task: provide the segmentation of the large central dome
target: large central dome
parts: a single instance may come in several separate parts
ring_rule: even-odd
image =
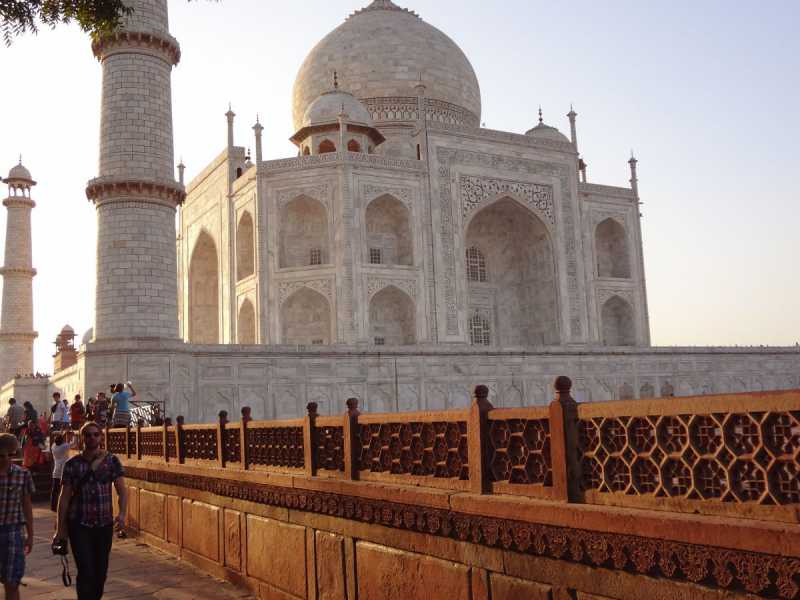
[[[474,70],[463,52],[449,37],[408,10],[398,7],[390,0],[374,0],[369,6],[355,13],[318,43],[309,54],[298,72],[293,91],[293,116],[295,129],[299,129],[306,109],[320,94],[330,90],[334,71],[338,72],[342,88],[371,105],[370,100],[392,98],[392,102],[416,95],[414,88],[421,78],[426,88],[426,97],[439,103],[435,108],[449,120],[477,125],[480,119],[481,107],[480,89]]]

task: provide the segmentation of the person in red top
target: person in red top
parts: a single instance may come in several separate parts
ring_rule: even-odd
[[[70,418],[72,429],[78,432],[86,420],[86,413],[80,394],[76,394],[73,404],[70,407]]]

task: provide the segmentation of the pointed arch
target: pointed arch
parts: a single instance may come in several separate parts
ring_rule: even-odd
[[[365,210],[365,216],[368,262],[375,264],[396,265],[403,265],[410,266],[414,264],[413,251],[413,240],[410,222],[411,215],[407,206],[391,194],[384,194],[370,201]],[[373,260],[373,256],[379,256],[380,260]]]
[[[618,295],[614,295],[603,304],[601,311],[602,337],[603,344],[607,346],[634,346],[636,342],[635,322],[633,309],[629,303]]]
[[[347,144],[347,150],[351,152],[361,152],[361,146],[358,141],[354,139],[350,139]]]
[[[469,304],[495,315],[494,329],[491,333],[491,344],[503,346],[521,346],[555,344],[560,343],[558,301],[554,247],[546,225],[535,212],[510,196],[505,196],[484,206],[473,215],[466,226],[463,245],[467,250],[466,286]],[[473,248],[483,255],[485,281],[481,281],[481,272],[479,259]],[[471,251],[476,259],[474,268],[469,263]],[[472,337],[472,324],[468,323],[470,329],[468,333]]]
[[[237,341],[239,344],[252,345],[257,343],[256,318],[254,306],[250,299],[245,299],[239,308],[237,322]]]
[[[237,280],[241,280],[254,274],[255,264],[255,236],[253,219],[249,211],[244,211],[241,216],[237,225],[236,237],[237,261],[236,265],[237,269]]]
[[[333,141],[325,139],[320,142],[318,149],[318,154],[331,153],[336,152],[336,147]]]
[[[280,314],[281,318],[282,343],[294,345],[327,345],[332,343],[331,311],[328,299],[318,292],[304,286],[292,294],[282,305]]]
[[[202,231],[197,238],[191,255],[189,273],[189,341],[193,343],[210,344],[219,344],[219,272],[217,248],[212,237],[206,231]]]
[[[329,264],[330,256],[328,214],[324,205],[317,200],[308,196],[299,196],[283,206],[280,212],[279,254],[279,266],[283,268]]]
[[[370,325],[370,338],[375,344],[396,346],[401,345],[411,345],[416,343],[416,312],[415,303],[409,295],[395,286],[389,285],[375,294],[370,301],[369,307]]]
[[[616,220],[610,217],[599,223],[595,231],[595,243],[597,263],[598,277],[630,278],[631,274],[629,250],[625,228]]]

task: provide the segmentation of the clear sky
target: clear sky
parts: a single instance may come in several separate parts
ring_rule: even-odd
[[[800,338],[800,297],[796,142],[800,137],[800,35],[800,3],[793,0],[747,3],[721,1],[589,2],[410,0],[407,6],[455,40],[470,59],[482,86],[483,120],[490,128],[522,132],[535,124],[537,106],[542,105],[545,121],[568,133],[567,113],[572,102],[578,114],[578,140],[592,182],[627,186],[627,159],[632,148],[638,157],[652,341],[657,345],[794,345]],[[101,68],[91,55],[88,39],[72,26],[17,39],[10,49],[0,47],[0,168],[5,174],[20,154],[39,184],[34,190],[34,266],[40,271],[35,280],[36,369],[52,371],[52,340],[66,322],[82,333],[92,324],[95,271],[95,211],[84,195],[85,182],[97,173]],[[170,0],[171,31],[182,45],[183,57],[172,78],[176,160],[183,156],[189,180],[225,146],[225,111],[230,100],[236,113],[236,145],[252,146],[252,127],[257,111],[265,128],[265,159],[292,156],[291,89],[298,68],[313,44],[370,0],[312,0],[290,3],[256,0],[223,0],[219,3]],[[0,235],[5,236],[5,209],[0,218]]]

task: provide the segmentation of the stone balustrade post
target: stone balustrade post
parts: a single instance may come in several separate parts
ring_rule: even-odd
[[[169,434],[168,429],[171,424],[171,419],[166,417],[163,421],[162,444],[164,462],[169,464],[169,457],[168,444]]]
[[[470,408],[467,427],[468,442],[469,486],[470,491],[477,494],[484,494],[490,491],[490,484],[488,476],[489,465],[487,459],[489,443],[488,434],[488,412],[494,408],[488,399],[489,388],[484,385],[477,385],[474,391],[474,398]]]
[[[345,414],[343,424],[343,449],[344,471],[345,479],[352,480],[357,480],[359,475],[358,464],[359,457],[358,454],[358,417],[360,413],[358,409],[358,398],[349,398],[346,402],[347,409]]]
[[[184,417],[180,415],[176,417],[176,426],[175,430],[176,442],[176,451],[177,459],[179,464],[184,464],[185,460],[185,453],[183,429],[184,421]]]
[[[130,434],[131,430],[130,423],[125,427],[125,441],[126,456],[129,460],[132,454],[131,450],[130,439]]]
[[[248,443],[248,423],[252,420],[251,415],[251,407],[245,405],[241,410],[240,441],[242,469],[246,470],[249,469],[249,461],[250,455]]]
[[[304,418],[303,428],[304,456],[304,462],[305,474],[310,477],[316,476],[317,472],[317,463],[316,442],[317,438],[316,429],[316,423],[318,404],[313,402],[307,404],[307,414]]]
[[[218,463],[221,468],[226,468],[227,456],[225,445],[225,428],[228,422],[228,412],[222,409],[218,414],[218,421],[216,434],[217,456]]]
[[[555,499],[567,502],[580,502],[579,469],[576,449],[578,440],[577,423],[577,404],[571,395],[572,382],[567,376],[559,376],[555,381],[554,387],[556,392],[556,396],[549,406],[549,415],[551,438],[551,456]]]
[[[136,456],[137,460],[142,460],[142,438],[141,431],[143,423],[142,419],[138,419],[136,425],[136,434],[135,438],[136,446]]]

